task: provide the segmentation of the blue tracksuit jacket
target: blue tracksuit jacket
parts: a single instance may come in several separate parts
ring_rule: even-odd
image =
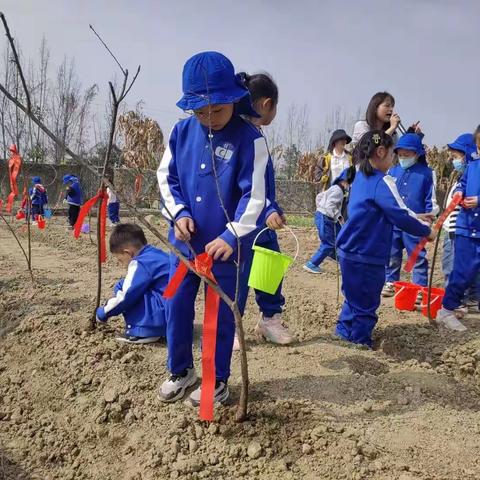
[[[79,182],[76,177],[72,176],[72,183],[67,191],[66,199],[67,203],[74,205],[81,206],[83,202],[83,196],[81,187]]]
[[[419,222],[414,213],[407,208],[398,191],[394,179],[380,171],[376,170],[372,176],[367,176],[358,171],[351,189],[348,211],[348,220],[341,230],[337,240],[338,256],[365,263],[387,266],[389,260],[391,247],[393,226],[395,226],[413,235],[421,237],[427,236],[430,232],[430,228],[426,224]]]
[[[214,165],[207,130],[195,117],[191,117],[176,124],[171,134],[168,146],[160,165],[157,174],[164,206],[163,214],[169,219],[169,212],[177,219],[187,215],[195,221],[196,231],[192,238],[191,243],[197,254],[202,253],[206,245],[219,236],[235,249],[237,245],[235,233],[243,240],[250,235],[263,223],[267,192],[266,180],[266,170],[269,158],[266,143],[260,132],[249,123],[236,114],[221,131],[214,131],[212,140]],[[218,197],[214,171],[216,170],[220,191],[224,205],[233,224],[228,225]],[[188,251],[185,245],[174,238],[173,229],[170,231],[170,241],[188,256]]]
[[[123,314],[126,322],[126,334],[139,337],[165,336],[165,317],[163,293],[168,283],[170,263],[168,254],[150,245],[146,245],[132,260],[129,264],[127,274],[124,280],[117,283],[114,290],[115,296],[108,301],[106,305],[97,309],[97,316],[99,320],[104,321],[113,316]]]

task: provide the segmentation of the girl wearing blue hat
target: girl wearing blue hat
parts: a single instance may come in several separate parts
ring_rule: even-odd
[[[390,169],[389,175],[395,179],[398,191],[403,201],[409,209],[418,214],[429,213],[436,215],[440,212],[436,199],[434,174],[431,168],[427,166],[425,153],[420,136],[413,133],[407,133],[400,138],[395,148],[395,152],[398,156],[398,164]],[[389,266],[387,268],[385,285],[382,291],[382,296],[387,297],[394,295],[394,282],[399,281],[404,248],[409,256],[421,239],[417,236],[403,232],[398,228],[394,228],[393,232],[392,247]],[[424,248],[420,253],[416,264],[413,270],[412,282],[423,287],[428,285],[428,262],[426,258],[426,251]],[[421,302],[421,292],[417,298],[417,303]]]
[[[470,154],[472,159],[467,164],[456,191],[461,192],[464,198],[456,220],[454,244],[454,260],[453,269],[449,277],[442,308],[438,313],[436,319],[437,323],[451,330],[463,331],[467,328],[456,318],[455,311],[461,306],[466,291],[475,281],[480,272],[480,160],[476,146],[471,144],[464,147],[466,157]],[[461,151],[459,139],[452,144],[448,144],[450,149]]]
[[[157,174],[166,218],[172,221],[168,239],[187,257],[192,258],[185,242],[189,241],[196,254],[208,253],[214,260],[212,272],[223,291],[233,299],[235,295],[237,271],[236,262],[237,236],[241,242],[240,272],[244,271],[245,257],[249,255],[248,240],[263,223],[267,195],[266,172],[269,156],[265,140],[259,131],[240,115],[257,116],[251,105],[249,92],[235,74],[233,65],[228,58],[218,52],[203,52],[192,57],[186,62],[183,72],[183,96],[177,104],[182,110],[193,111],[192,117],[175,124]],[[162,401],[171,402],[181,399],[185,394],[186,389],[197,382],[192,353],[195,301],[201,281],[195,274],[188,273],[172,299],[167,302],[167,320],[168,368],[171,374],[160,387],[159,396]],[[229,395],[227,383],[230,373],[230,366],[235,329],[234,317],[227,305],[220,301],[218,319],[215,364],[216,375],[215,402],[225,402]],[[200,403],[200,388],[190,394],[189,401],[196,406]],[[179,260],[173,256],[171,262],[172,272],[176,269]],[[241,274],[241,288],[247,283]]]
[[[431,240],[436,236],[425,221],[428,215],[417,215],[406,207],[399,193],[394,179],[386,173],[391,168],[393,160],[393,139],[383,131],[375,130],[365,134],[359,145],[359,169],[356,174],[351,190],[348,208],[348,220],[342,228],[337,239],[337,249],[342,275],[342,288],[345,299],[336,327],[336,334],[347,341],[372,346],[372,332],[377,322],[376,311],[380,304],[381,292],[385,279],[385,267],[389,260],[394,226],[418,237],[427,237]]]

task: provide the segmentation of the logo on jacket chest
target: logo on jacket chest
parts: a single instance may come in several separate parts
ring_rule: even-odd
[[[226,142],[221,145],[218,145],[215,150],[215,155],[217,159],[221,161],[228,162],[230,161],[234,153],[234,147],[231,143],[227,142]]]

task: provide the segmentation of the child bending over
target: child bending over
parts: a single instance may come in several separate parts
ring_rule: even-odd
[[[122,265],[128,266],[126,277],[118,282],[114,288],[114,296],[103,307],[99,307],[96,313],[98,321],[106,322],[108,318],[122,314],[125,320],[125,335],[115,338],[119,341],[132,344],[142,344],[155,342],[165,335],[166,326],[163,293],[168,282],[169,268],[169,255],[162,251],[148,244],[143,230],[138,225],[126,223],[117,225],[112,232],[109,240],[111,253],[117,258]]]

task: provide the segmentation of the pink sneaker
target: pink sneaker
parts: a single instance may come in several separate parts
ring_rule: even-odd
[[[276,314],[270,318],[263,316],[257,325],[256,330],[256,334],[261,337],[270,342],[281,345],[287,345],[293,342],[295,338],[282,323],[280,314]]]

